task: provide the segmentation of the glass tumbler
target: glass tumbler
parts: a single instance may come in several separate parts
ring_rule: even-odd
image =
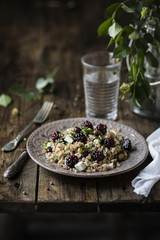
[[[109,119],[114,120],[117,118],[118,106],[119,84],[120,82],[120,77],[121,61],[117,61],[113,57],[112,59],[113,53],[105,51],[96,52],[87,54],[82,57],[81,60],[83,68],[83,79],[84,89],[85,101],[86,117],[89,118],[91,117]]]

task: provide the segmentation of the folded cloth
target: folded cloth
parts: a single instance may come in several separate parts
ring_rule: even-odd
[[[144,195],[147,198],[154,184],[159,180],[160,180],[160,128],[159,128],[149,136],[146,140],[148,143],[148,145],[149,151],[153,159],[151,163],[141,171],[135,179],[133,179],[131,183],[134,188],[134,192],[140,195]]]

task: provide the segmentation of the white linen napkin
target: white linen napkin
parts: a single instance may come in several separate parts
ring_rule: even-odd
[[[159,128],[149,136],[146,140],[148,143],[148,147],[151,155],[153,159],[151,163],[142,170],[140,172],[136,178],[132,180],[132,182],[131,183],[134,188],[134,192],[140,195],[144,195],[147,198],[154,184],[159,180],[160,180],[160,128]]]

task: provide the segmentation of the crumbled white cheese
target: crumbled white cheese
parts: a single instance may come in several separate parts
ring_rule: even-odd
[[[72,143],[73,141],[73,139],[68,135],[67,135],[64,140],[69,143]]]
[[[107,169],[109,170],[114,168],[114,166],[113,162],[108,164],[107,165]]]
[[[47,148],[51,146],[52,143],[50,142],[47,143]]]
[[[85,159],[85,162],[84,162],[86,166],[89,166],[91,163],[92,162],[87,159]]]
[[[85,163],[81,161],[82,162],[78,162],[74,167],[80,172],[85,170],[86,168],[86,167]]]
[[[99,143],[100,142],[99,139],[95,139],[94,142],[95,143]]]

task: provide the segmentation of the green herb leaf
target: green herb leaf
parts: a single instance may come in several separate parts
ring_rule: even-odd
[[[139,37],[139,33],[138,35],[137,31],[134,31],[130,34],[129,34],[128,38],[134,40],[138,39]]]
[[[11,97],[5,94],[1,94],[0,97],[0,106],[7,107],[12,101]]]
[[[35,94],[32,92],[28,91],[21,86],[20,84],[16,83],[15,83],[9,88],[8,92],[19,96],[25,99],[32,99],[36,98]]]
[[[44,93],[52,93],[54,89],[54,80],[53,78],[49,78],[49,77],[45,79],[43,78],[39,78],[36,83],[36,88],[39,92],[43,94]]]
[[[141,13],[141,19],[145,19],[147,17],[148,9],[147,7],[143,7]]]
[[[93,135],[93,130],[91,128],[87,127],[82,127],[82,132],[87,135],[89,135],[89,134]]]
[[[42,149],[46,149],[48,146],[46,145],[52,141],[48,139],[44,144],[42,148]]]
[[[153,67],[157,68],[159,64],[158,60],[156,59],[150,51],[149,50],[146,54],[146,59],[149,65]]]
[[[122,27],[117,23],[115,22],[109,27],[108,32],[110,37],[115,38],[118,34],[119,33],[122,31]]]
[[[74,132],[70,132],[69,136],[74,140],[75,138],[75,133]]]
[[[80,148],[80,152],[82,152],[89,151],[89,147],[87,146],[83,146]]]
[[[100,37],[109,35],[108,34],[108,30],[109,28],[112,24],[112,18],[110,18],[108,19],[99,26],[98,31],[98,36]]]
[[[136,11],[134,9],[130,8],[123,3],[122,2],[121,7],[125,12],[130,13],[134,13]]]
[[[121,45],[117,47],[114,49],[113,59],[114,58],[124,58],[128,55],[130,54],[132,49],[126,45]]]
[[[57,156],[55,156],[51,159],[54,161],[56,161],[58,159]]]
[[[118,3],[111,4],[105,11],[105,18],[110,18],[117,9],[119,8],[120,4],[121,3],[116,2]]]

